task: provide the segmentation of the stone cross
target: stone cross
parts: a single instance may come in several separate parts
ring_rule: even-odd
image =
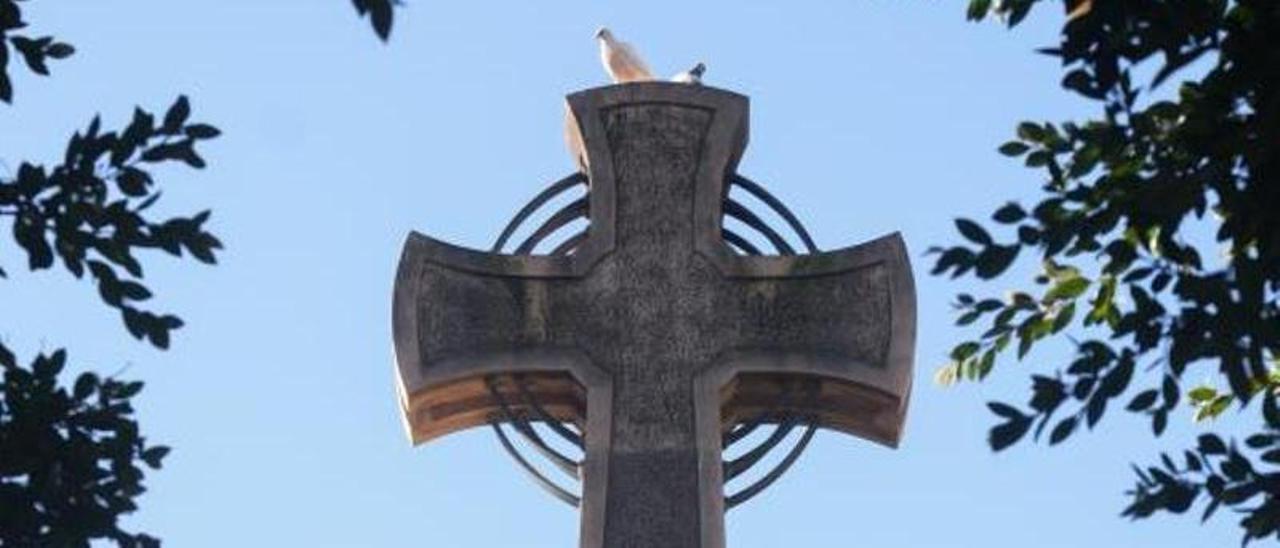
[[[531,390],[557,418],[577,423],[585,433],[580,547],[715,548],[724,547],[721,435],[750,407],[785,406],[781,411],[812,417],[823,426],[895,447],[899,439],[910,388],[915,332],[915,294],[905,247],[897,234],[833,252],[793,256],[741,256],[731,251],[721,237],[723,185],[747,146],[748,100],[743,96],[715,88],[654,82],[608,86],[568,96],[572,138],[589,179],[589,237],[572,255],[500,255],[456,247],[413,232],[407,239],[395,281],[393,327],[401,402],[408,431],[415,443],[494,420],[499,411],[484,382],[489,375],[519,373],[532,379]],[[782,402],[764,403],[765,383],[799,377],[820,383],[816,393]]]

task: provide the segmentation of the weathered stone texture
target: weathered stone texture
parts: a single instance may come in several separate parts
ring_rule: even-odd
[[[396,340],[406,416],[415,439],[426,439],[460,427],[485,413],[456,403],[457,419],[415,411],[439,387],[487,372],[560,369],[572,372],[595,398],[586,410],[587,467],[584,476],[583,547],[718,548],[724,544],[719,434],[724,427],[721,389],[736,375],[748,372],[812,376],[849,388],[805,405],[834,428],[894,444],[901,430],[914,343],[914,295],[904,248],[896,235],[854,248],[810,256],[748,258],[731,255],[719,236],[722,183],[745,147],[746,98],[718,90],[656,83],[603,88],[570,97],[591,175],[591,246],[570,258],[494,256],[456,248],[414,234],[406,248],[396,289]]]

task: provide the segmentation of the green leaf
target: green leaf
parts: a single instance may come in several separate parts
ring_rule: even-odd
[[[64,59],[71,56],[75,53],[75,48],[70,44],[58,42],[60,43],[54,43],[47,47],[45,51],[48,56],[57,59]]]
[[[979,21],[983,19],[990,10],[992,0],[970,0],[967,11],[967,19],[971,21]]]
[[[131,381],[133,382],[123,383],[115,394],[116,397],[120,399],[128,399],[133,397],[140,393],[145,384],[140,381]]]
[[[1105,412],[1106,404],[1108,400],[1100,395],[1094,395],[1089,401],[1086,408],[1086,416],[1087,426],[1091,429],[1097,424]]]
[[[956,227],[963,236],[973,242],[983,245],[991,245],[993,242],[989,234],[978,224],[968,219],[960,218],[955,220]]]
[[[1062,80],[1061,84],[1063,88],[1074,91],[1087,98],[1098,100],[1105,98],[1105,89],[1101,91],[1087,71],[1081,69],[1077,69],[1069,72]]]
[[[185,132],[188,137],[198,140],[203,140],[215,138],[221,135],[221,131],[217,128],[213,126],[205,124],[194,124],[187,127]]]
[[[1005,0],[1011,2],[1011,9],[1008,18],[1008,24],[1009,28],[1013,28],[1022,22],[1030,11],[1033,2],[1024,0],[1020,1]]]
[[[1009,141],[999,147],[998,151],[1005,156],[1014,157],[1020,156],[1030,150],[1031,147],[1020,141]]]
[[[1028,431],[1031,424],[1030,418],[1023,418],[1006,422],[991,429],[989,433],[988,441],[992,450],[998,452],[1006,449],[1023,437]]]
[[[153,469],[160,469],[162,465],[162,461],[172,450],[166,446],[155,446],[147,449],[140,454],[141,458],[147,465]]]
[[[1168,414],[1166,411],[1160,410],[1162,411],[1157,411],[1152,414],[1152,428],[1154,436],[1160,436],[1165,430],[1167,426]]]
[[[1024,163],[1027,167],[1034,168],[1043,167],[1049,164],[1053,154],[1046,150],[1037,150],[1027,155]]]
[[[1031,122],[1021,122],[1017,128],[1017,133],[1020,139],[1025,141],[1040,142],[1045,141],[1046,133],[1041,125]]]
[[[1020,246],[1013,246],[991,245],[983,250],[975,259],[975,272],[981,279],[991,279],[1003,273],[1012,263],[1020,250]]]
[[[1227,453],[1227,447],[1220,437],[1214,434],[1201,434],[1198,439],[1198,447],[1200,452],[1207,455],[1219,455]]]
[[[181,95],[170,108],[165,115],[162,127],[162,131],[169,134],[175,134],[179,132],[191,113],[189,100],[185,95]]]
[[[985,379],[993,369],[996,352],[992,349],[988,349],[981,357],[978,361],[977,369],[978,379]]]
[[[1066,265],[1060,265],[1052,260],[1045,260],[1042,265],[1047,275],[1052,279],[1056,281],[1060,281],[1072,278],[1081,277],[1080,270],[1074,266]]]
[[[1123,393],[1128,387],[1133,375],[1135,367],[1135,361],[1127,355],[1120,359],[1116,365],[1110,369],[1103,379],[1102,384],[1099,389],[1103,396],[1108,398],[1117,397]]]
[[[124,167],[116,180],[117,184],[122,192],[128,196],[139,197],[147,194],[149,185],[153,182],[148,173],[134,167]]]
[[[1190,390],[1187,394],[1188,398],[1194,403],[1204,403],[1213,400],[1217,395],[1216,389],[1206,386],[1201,386]]]
[[[996,211],[993,215],[993,219],[1004,224],[1010,224],[1018,222],[1027,217],[1027,214],[1018,203],[1010,202]]]
[[[39,40],[34,40],[21,36],[15,36],[10,39],[13,45],[23,57],[24,60],[32,72],[45,76],[49,76],[49,71],[45,62],[45,54],[44,49],[50,39],[46,37]],[[4,47],[1,43],[0,47]]]
[[[1277,441],[1277,436],[1273,434],[1256,434],[1249,436],[1246,440],[1246,445],[1253,449],[1262,449],[1274,445]]]
[[[383,42],[388,41],[390,35],[393,22],[393,16],[391,4],[391,0],[372,0],[370,8],[370,13],[371,23],[376,33]]]
[[[119,288],[120,294],[125,298],[135,301],[141,301],[149,299],[153,294],[144,286],[135,282],[125,281],[120,283]]]
[[[1201,405],[1197,409],[1193,417],[1194,422],[1201,422],[1215,419],[1223,413],[1229,406],[1232,400],[1231,396],[1227,394],[1222,394],[1215,398],[1211,401]]]
[[[1172,279],[1172,276],[1166,272],[1161,272],[1152,280],[1151,287],[1152,291],[1158,293],[1164,290]]]
[[[1280,428],[1280,405],[1277,404],[1277,396],[1270,392],[1264,392],[1262,400],[1263,416],[1268,426],[1272,428]]]
[[[1088,289],[1090,282],[1088,279],[1081,277],[1073,277],[1058,282],[1047,292],[1043,298],[1044,303],[1050,303],[1058,301],[1070,301],[1076,299]]]
[[[958,361],[962,361],[976,354],[980,347],[979,343],[971,341],[969,341],[958,345],[952,349],[950,356],[952,360]]]
[[[1171,409],[1176,405],[1179,399],[1179,393],[1177,381],[1174,377],[1167,375],[1163,378],[1162,387],[1162,394],[1165,401],[1165,407]]]
[[[993,349],[997,352],[1003,352],[1008,345],[1011,340],[1011,332],[1005,331],[997,338],[994,344]]]
[[[162,324],[157,323],[153,323],[147,334],[149,339],[154,346],[163,350],[168,349],[170,345],[170,330]]]
[[[127,329],[131,335],[140,340],[146,335],[148,328],[146,318],[137,309],[127,306],[122,306],[121,311],[123,320]]]
[[[207,264],[216,264],[216,258],[211,250],[222,247],[220,242],[210,234],[202,233],[187,243],[187,248],[197,260]]]
[[[206,164],[203,159],[194,150],[194,141],[189,140],[157,145],[143,152],[141,159],[147,162],[160,162],[168,160],[180,160],[197,169],[205,168]]]
[[[1035,245],[1040,241],[1042,233],[1038,230],[1030,226],[1024,225],[1019,227],[1018,228],[1018,241],[1025,245]]]
[[[992,401],[987,404],[988,408],[995,414],[1006,419],[1022,419],[1029,418],[1016,408],[1004,403]]]
[[[74,398],[78,400],[84,400],[89,397],[92,393],[96,391],[100,383],[98,376],[92,372],[87,372],[80,375],[76,380],[73,391]]]
[[[992,298],[986,299],[979,302],[974,305],[975,310],[985,313],[1001,309],[1005,306],[1000,300]]]
[[[1075,312],[1076,306],[1074,302],[1069,302],[1059,310],[1055,316],[1053,322],[1052,332],[1057,333],[1069,326]]]
[[[360,16],[370,15],[371,22],[374,29],[379,38],[384,42],[388,40],[391,30],[393,16],[392,7],[393,0],[352,0]]]
[[[1141,392],[1131,400],[1127,407],[1129,411],[1137,412],[1144,411],[1152,406],[1158,398],[1158,390],[1151,389]]]
[[[13,97],[13,90],[11,81],[7,74],[0,72],[0,101],[11,104]],[[0,50],[4,49],[2,45],[0,45]]]
[[[972,268],[972,263],[975,257],[971,251],[962,247],[955,247],[942,252],[930,273],[936,275],[941,274],[954,267],[953,277],[959,276],[964,272]]]
[[[59,350],[50,355],[39,355],[34,362],[32,368],[32,372],[37,378],[48,379],[54,379],[61,371],[65,365],[66,361],[66,354],[65,350]]]
[[[1058,423],[1056,427],[1052,430],[1049,441],[1050,445],[1055,445],[1066,439],[1076,428],[1078,421],[1077,417],[1073,416],[1065,419]]]
[[[1019,360],[1023,359],[1032,347],[1035,341],[1033,337],[1028,334],[1019,336],[1019,342],[1017,352],[1017,357]]]

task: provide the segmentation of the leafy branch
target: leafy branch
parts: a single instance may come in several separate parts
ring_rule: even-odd
[[[991,214],[996,234],[974,220],[956,220],[964,244],[935,248],[934,274],[990,280],[1004,275],[1020,256],[1037,255],[1041,266],[1030,287],[1013,291],[1001,299],[959,294],[955,304],[959,326],[985,326],[976,337],[956,343],[936,379],[945,384],[985,379],[1008,353],[1025,360],[1039,343],[1066,338],[1074,348],[1074,357],[1050,374],[1034,374],[1026,407],[994,402],[988,407],[1002,421],[989,432],[992,449],[1003,450],[1028,436],[1057,445],[1084,428],[1093,428],[1119,399],[1127,411],[1147,416],[1157,437],[1165,431],[1171,413],[1187,400],[1200,420],[1217,417],[1234,404],[1242,411],[1254,399],[1263,400],[1260,431],[1249,438],[1250,448],[1278,434],[1280,421],[1273,387],[1280,337],[1280,207],[1275,159],[1280,157],[1280,81],[1274,69],[1280,50],[1280,5],[1260,0],[1218,0],[1102,2],[1063,1],[1066,17],[1059,45],[1041,50],[1063,63],[1063,88],[1101,105],[1101,117],[1083,122],[1023,122],[999,152],[1042,174],[1041,199],[1032,206],[1006,202]],[[1272,477],[1276,462],[1264,453],[1258,466],[1224,442],[1206,446],[1204,436],[1182,465],[1142,470],[1127,517],[1142,518],[1159,511],[1184,513],[1201,493],[1208,493],[1209,506],[1232,505],[1244,513],[1245,542],[1280,533],[1280,513],[1271,506],[1280,486]],[[970,0],[968,16],[975,21],[993,15],[1012,28],[1043,0]],[[1148,94],[1197,61],[1208,58],[1213,66],[1201,77],[1182,82],[1171,99],[1154,100]],[[1215,366],[1229,391],[1200,386],[1183,394],[1182,379],[1192,366]],[[1208,265],[1187,234],[1213,224],[1222,259]],[[1231,491],[1242,481],[1264,502],[1241,507],[1243,489]],[[1155,62],[1153,78],[1141,86],[1133,78]]]
[[[149,445],[139,433],[131,400],[142,388],[142,382],[125,382],[91,373],[80,373],[70,389],[59,385],[58,378],[66,364],[67,356],[63,350],[36,357],[28,367],[20,366],[7,348],[0,344],[0,368],[3,372],[0,403],[0,446],[6,450],[0,462],[0,544],[19,546],[88,546],[84,539],[108,538],[122,547],[159,548],[160,542],[149,535],[128,533],[120,528],[116,516],[137,509],[134,499],[144,492],[142,465],[158,470],[170,450],[166,446]]]
[[[59,42],[50,36],[32,37],[15,32],[26,28],[28,23],[24,20],[19,2],[25,0],[0,0],[0,102],[13,103],[13,86],[8,71],[8,66],[13,53],[20,55],[30,71],[43,76],[49,76],[48,59],[64,59],[74,54],[75,50],[70,44]]]
[[[134,338],[145,339],[158,348],[168,348],[171,331],[183,325],[177,316],[153,313],[136,306],[152,297],[152,292],[142,281],[145,272],[135,256],[136,250],[157,249],[181,258],[185,251],[203,263],[216,263],[215,250],[222,248],[220,241],[203,227],[211,215],[207,211],[191,216],[158,220],[145,216],[161,196],[149,169],[164,162],[180,162],[197,169],[206,164],[195,148],[197,143],[220,135],[214,126],[188,122],[190,106],[186,97],[180,97],[159,122],[149,113],[137,108],[129,125],[120,132],[103,132],[98,117],[69,140],[62,164],[48,168],[23,162],[12,180],[0,180],[0,218],[9,219],[15,240],[26,251],[28,267],[33,271],[51,268],[57,258],[71,274],[81,279],[87,272],[96,282],[102,302],[120,310],[125,325]]]

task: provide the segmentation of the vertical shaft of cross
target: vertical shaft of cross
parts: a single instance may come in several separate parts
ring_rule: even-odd
[[[704,110],[663,105],[624,105],[602,113],[614,179],[617,241],[612,260],[619,300],[627,305],[617,313],[621,324],[618,338],[598,346],[592,358],[614,374],[613,429],[605,526],[605,546],[699,547],[700,505],[697,443],[692,380],[699,366],[710,361],[710,348],[696,342],[709,316],[709,304],[686,297],[697,292],[699,268],[708,273],[693,248],[694,201],[703,147],[713,114]]]
[[[733,172],[746,144],[747,98],[721,91],[641,86],[617,86],[570,96],[570,140],[574,157],[583,161],[592,182],[590,242],[609,247],[586,281],[587,293],[598,292],[591,301],[613,303],[606,321],[576,332],[573,343],[612,378],[608,444],[588,444],[587,461],[605,462],[606,474],[584,476],[583,548],[723,548],[723,489],[717,473],[706,474],[710,460],[718,473],[720,439],[718,420],[710,429],[700,417],[719,416],[719,397],[695,391],[695,378],[716,360],[732,327],[720,320],[730,304],[723,301],[723,277],[706,255],[706,240],[720,241],[720,206],[725,178]],[[674,100],[653,100],[668,94]]]

